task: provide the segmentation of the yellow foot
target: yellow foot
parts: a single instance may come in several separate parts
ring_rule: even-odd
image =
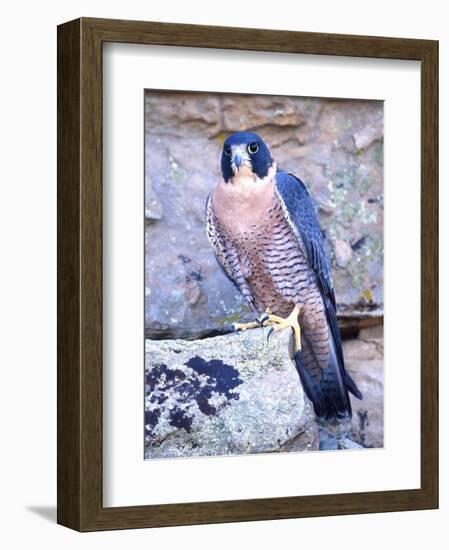
[[[258,328],[264,326],[270,326],[272,331],[277,331],[286,328],[292,328],[294,332],[295,348],[295,352],[300,351],[301,349],[301,331],[298,320],[298,316],[300,312],[300,306],[295,305],[294,309],[286,319],[272,314],[268,307],[265,314],[260,318],[256,319],[256,321],[247,323],[234,323],[233,326],[234,330],[240,331],[244,331],[248,329]]]
[[[255,321],[246,323],[233,323],[233,329],[237,331],[244,331],[248,329],[259,328],[265,325],[265,321],[268,317],[267,316],[271,314],[271,312],[270,308],[267,308],[263,316],[261,317],[256,319]]]
[[[244,331],[248,329],[257,328],[261,328],[262,324],[256,321],[252,322],[244,323],[233,323],[233,329],[237,331]]]
[[[263,324],[265,326],[271,326],[273,331],[277,331],[286,328],[292,328],[294,332],[295,353],[301,350],[301,329],[298,320],[298,316],[301,310],[299,306],[295,304],[295,307],[287,318],[283,318],[275,315],[270,314],[266,315]]]

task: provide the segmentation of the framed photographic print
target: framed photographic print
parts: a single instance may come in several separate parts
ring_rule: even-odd
[[[438,389],[437,322],[438,44],[433,41],[81,18],[58,27],[58,523],[84,531],[437,508],[438,504]]]

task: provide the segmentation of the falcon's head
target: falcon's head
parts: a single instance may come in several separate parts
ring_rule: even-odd
[[[267,146],[259,135],[251,132],[237,132],[228,137],[224,142],[221,161],[222,174],[225,182],[228,182],[236,176],[251,176],[261,179],[267,176],[269,169],[273,164],[273,160]]]

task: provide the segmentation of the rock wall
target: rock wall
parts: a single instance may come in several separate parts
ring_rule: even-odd
[[[383,358],[384,352],[383,325],[379,325],[360,330],[358,338],[343,341],[343,349],[346,367],[355,381],[363,396],[363,400],[351,399],[353,411],[353,418],[350,433],[351,439],[364,447],[382,448],[384,444],[384,363]]]
[[[304,181],[315,201],[319,218],[327,237],[340,316],[383,315],[383,104],[379,101],[341,100],[268,96],[256,96],[147,91],[145,97],[146,225],[146,333],[149,338],[194,338],[225,332],[234,320],[250,317],[249,310],[239,294],[218,268],[206,237],[204,225],[204,207],[207,194],[220,177],[219,161],[223,141],[228,134],[240,130],[253,130],[260,134],[269,146],[279,166],[294,173]]]
[[[264,452],[299,451],[383,446],[383,338],[381,320],[383,313],[383,102],[371,101],[146,91],[145,102],[145,231],[146,423],[145,450],[147,458]],[[253,315],[238,292],[219,269],[206,237],[204,210],[207,195],[220,178],[220,158],[223,141],[232,131],[254,130],[267,142],[278,165],[300,177],[309,189],[326,236],[336,292],[340,325],[345,334],[353,337],[343,342],[346,365],[365,397],[361,402],[353,398],[353,420],[344,437],[337,437],[328,428],[315,424],[312,409],[300,386],[296,370],[288,356],[288,333],[276,334],[268,347],[260,329],[240,335],[227,334],[233,321],[252,320]]]

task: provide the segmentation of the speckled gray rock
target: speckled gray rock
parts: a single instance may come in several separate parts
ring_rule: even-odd
[[[303,392],[296,369],[290,358],[291,335],[289,329],[273,334],[267,343],[267,329],[257,329],[243,333],[209,338],[198,341],[172,340],[146,341],[145,370],[145,454],[146,458],[178,457],[276,452],[283,450],[305,451],[318,449],[317,428],[312,406]]]
[[[224,137],[239,130],[255,130],[267,141],[279,165],[303,179],[316,203],[321,224],[327,235],[340,316],[383,315],[383,121],[382,102],[371,101],[206,94],[148,91],[145,98],[146,176],[146,326],[148,338],[193,338],[224,332],[237,318],[249,319],[252,315],[239,294],[218,268],[206,237],[204,223],[204,205],[208,193],[220,177],[220,153]]]

